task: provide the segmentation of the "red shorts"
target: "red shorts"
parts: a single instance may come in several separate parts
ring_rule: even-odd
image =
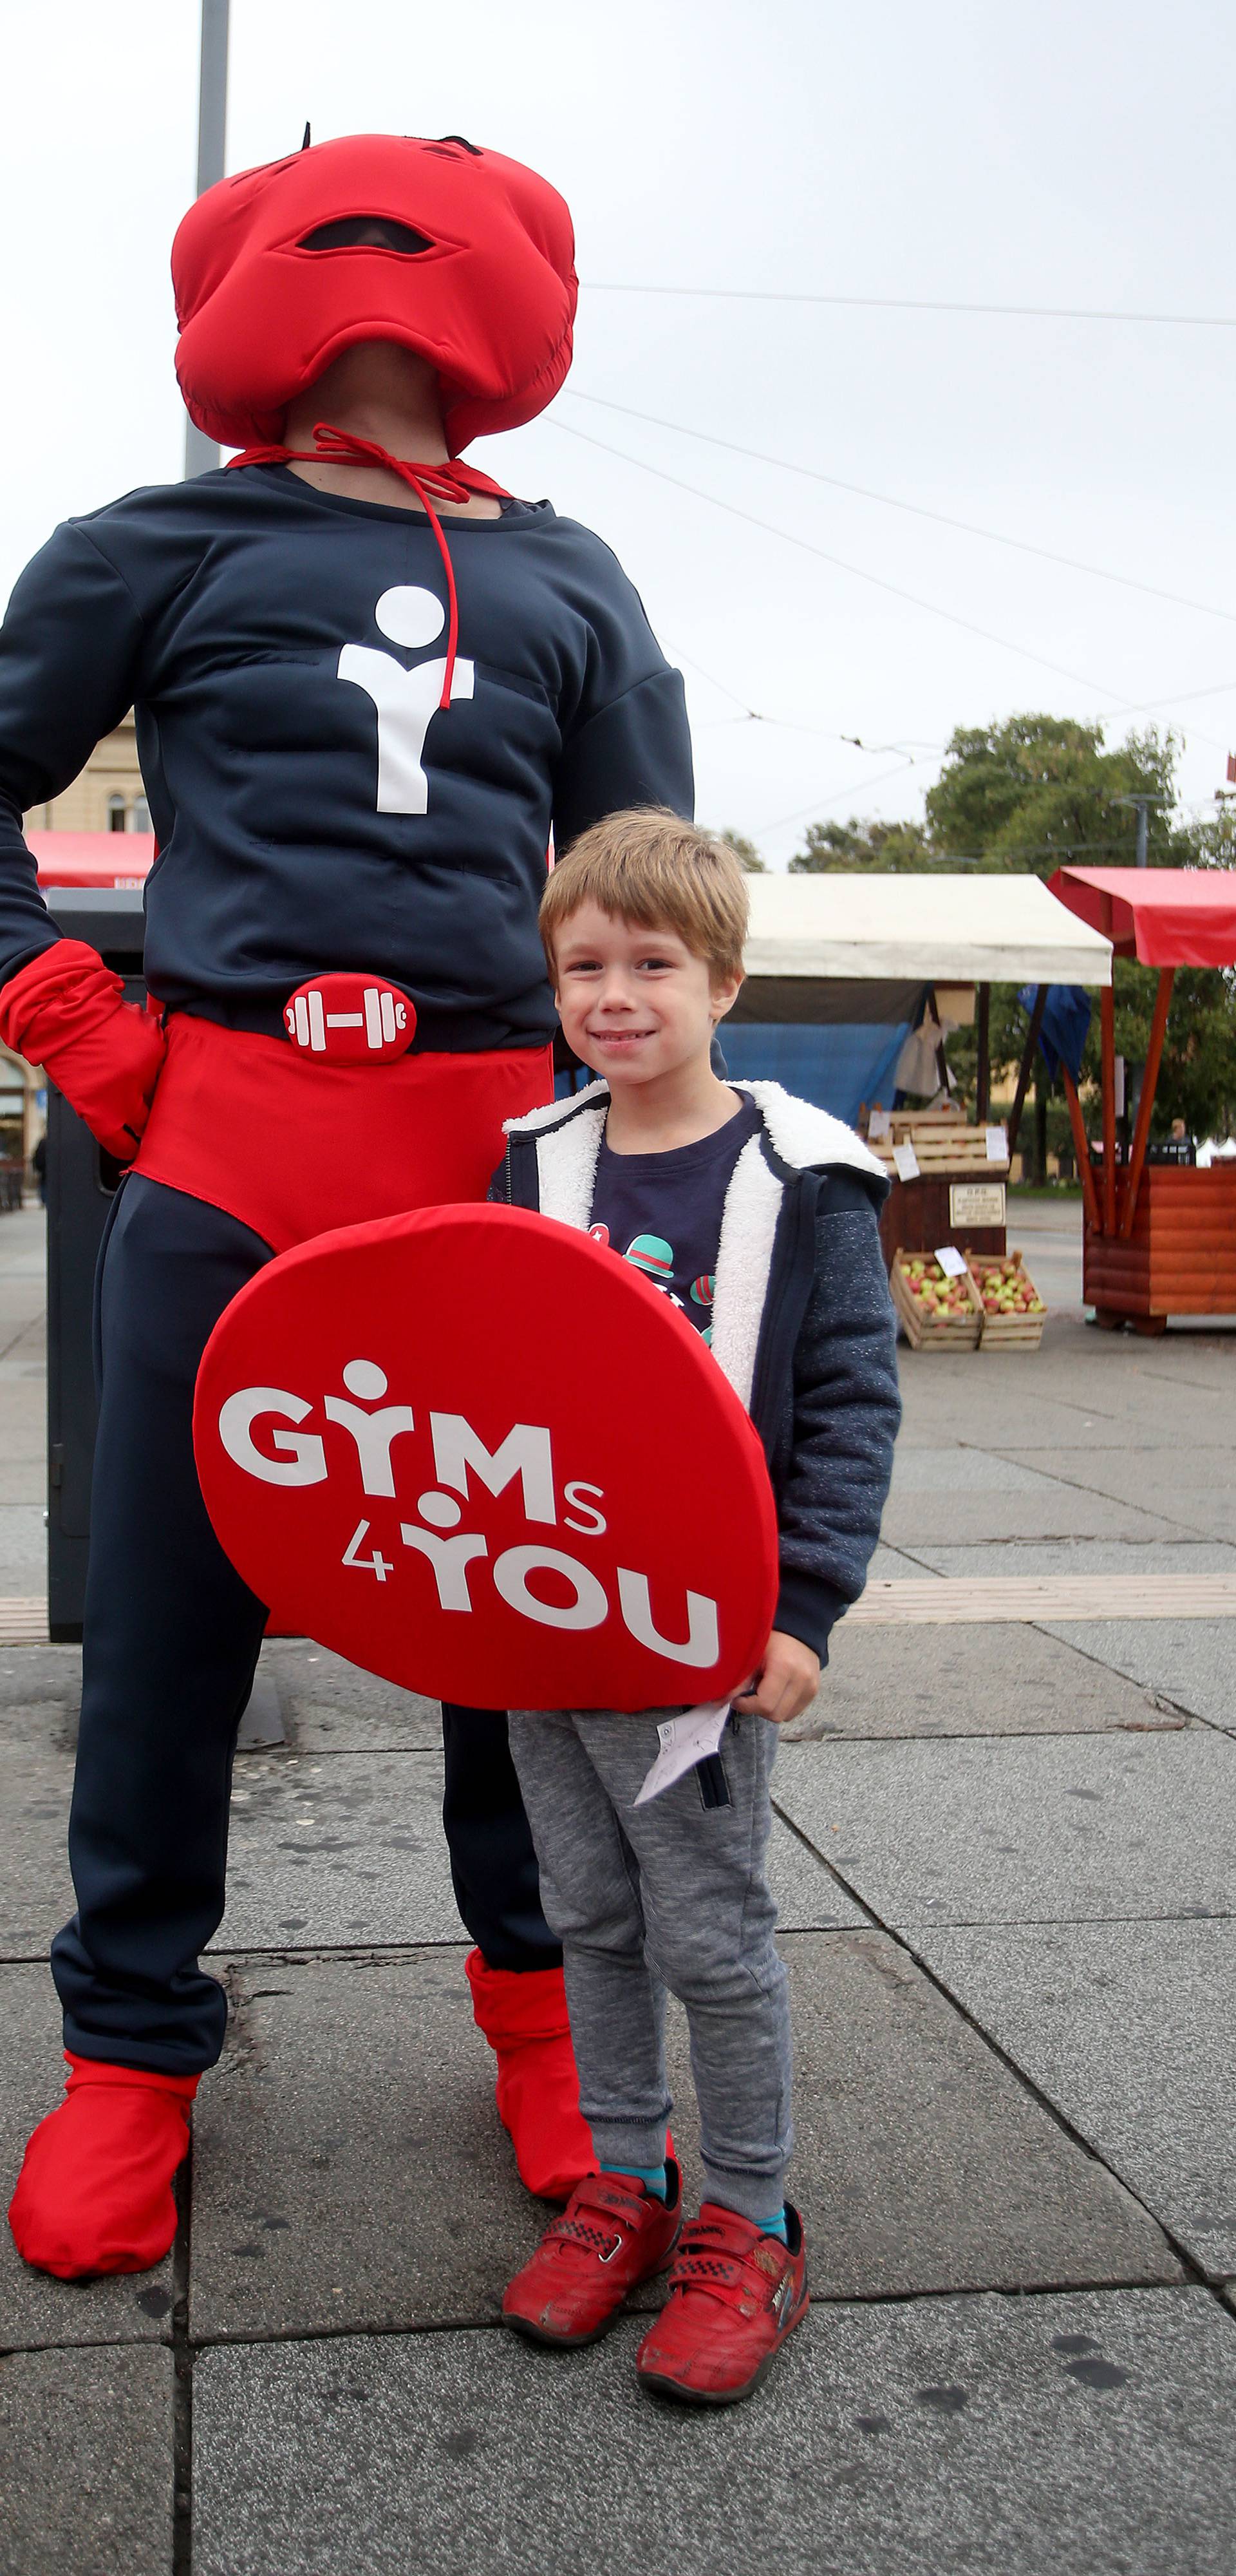
[[[482,1201],[504,1150],[503,1121],[526,1113],[552,1098],[552,1051],[547,1047],[468,1054],[426,1053],[371,1065],[341,1066],[314,1060],[278,1038],[234,1031],[181,1012],[167,1022],[168,1053],[134,1168],[147,1177],[214,1205],[252,1229],[278,1252],[322,1232],[428,1205]]]

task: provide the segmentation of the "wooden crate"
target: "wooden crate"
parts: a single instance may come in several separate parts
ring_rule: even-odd
[[[869,1147],[891,1175],[894,1171],[893,1146],[906,1143],[912,1144],[922,1174],[930,1176],[945,1170],[965,1176],[994,1174],[1008,1179],[1008,1159],[992,1162],[987,1155],[986,1126],[972,1126],[958,1110],[945,1108],[915,1112],[901,1110],[891,1113],[889,1131],[879,1138],[869,1140]]]
[[[981,1301],[968,1269],[959,1283],[966,1292],[966,1310],[959,1315],[931,1321],[923,1314],[920,1301],[912,1294],[906,1275],[905,1265],[910,1259],[927,1258],[931,1272],[942,1277],[934,1258],[897,1249],[889,1276],[893,1302],[900,1322],[912,1347],[931,1352],[973,1350],[979,1345],[983,1313]]]
[[[1004,1252],[1007,1238],[1004,1225],[978,1226],[954,1223],[951,1211],[951,1189],[956,1182],[973,1182],[973,1169],[928,1175],[905,1183],[894,1177],[880,1217],[880,1236],[886,1264],[889,1269],[898,1248],[914,1253],[931,1252],[942,1244],[963,1243],[989,1256]]]
[[[1041,1312],[990,1314],[983,1308],[979,1348],[994,1352],[1013,1349],[1033,1349],[1039,1346],[1047,1313],[1045,1300]],[[1021,1250],[1014,1249],[1001,1259],[992,1260],[966,1246],[964,1251],[981,1304],[985,1277],[992,1271],[999,1272],[1015,1266],[1018,1275],[1032,1286]]]

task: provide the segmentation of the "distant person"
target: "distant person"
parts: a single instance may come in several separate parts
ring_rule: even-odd
[[[651,1276],[710,1345],[762,1434],[778,1508],[781,1595],[760,1668],[729,1714],[718,1752],[644,1804],[636,1798],[659,1748],[658,1716],[570,1710],[512,1712],[510,1743],[538,1856],[543,1910],[562,1946],[582,2103],[599,2161],[505,2293],[504,2318],[531,2342],[563,2348],[595,2340],[638,2285],[669,2268],[668,2298],[636,2354],[643,2386],[687,2403],[732,2404],[754,2389],[808,2306],[804,2226],[784,2192],[792,2138],[790,2013],[765,1865],[776,1727],[803,1715],[816,1695],[832,1625],[862,1590],[888,1489],[899,1410],[892,1311],[877,1222],[888,1184],[878,1162],[842,1123],[769,1082],[731,1087],[710,1069],[714,1028],[738,996],[747,913],[746,881],[729,847],[662,811],[618,812],[582,835],[556,868],[541,902],[541,928],[563,1030],[577,1058],[606,1078],[572,1100],[515,1121],[494,1196],[520,1207],[574,1204],[576,1225]],[[687,2009],[707,2197],[683,2229],[679,2170],[668,2152],[663,2020],[667,1987]],[[632,1431],[651,1459],[673,1426],[637,1418]]]

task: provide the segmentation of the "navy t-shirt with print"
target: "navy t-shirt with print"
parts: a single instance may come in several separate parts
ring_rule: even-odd
[[[725,1198],[739,1154],[751,1137],[761,1131],[762,1121],[755,1103],[743,1095],[737,1114],[708,1136],[678,1149],[639,1155],[616,1154],[601,1140],[590,1224],[592,1238],[608,1244],[652,1280],[711,1342],[713,1285]]]

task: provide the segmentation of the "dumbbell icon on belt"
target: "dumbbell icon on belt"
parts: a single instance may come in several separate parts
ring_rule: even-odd
[[[388,982],[358,973],[329,973],[302,984],[289,999],[282,1014],[289,1038],[303,1052],[343,1064],[371,1063],[400,1057],[410,1046],[416,1027],[416,1008],[405,994]]]

